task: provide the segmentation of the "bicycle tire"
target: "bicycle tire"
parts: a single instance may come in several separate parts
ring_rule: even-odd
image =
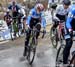
[[[58,44],[58,38],[57,29],[52,27],[50,31],[50,36],[51,42],[54,48],[56,48]],[[53,31],[54,28],[55,31]],[[53,37],[53,35],[54,35],[54,36]]]
[[[36,38],[34,37],[34,38],[33,37],[29,47],[29,45],[28,56],[27,56],[27,59],[30,65],[33,63],[35,57],[35,53],[36,53],[36,46],[35,45],[36,45],[37,42],[36,42]],[[31,54],[33,54],[31,59]],[[35,46],[35,47],[34,47]]]
[[[64,39],[62,35],[60,33],[60,40],[59,38],[60,44],[60,46],[57,52],[56,61],[56,67],[59,67],[59,63],[58,62],[62,63],[63,61],[63,51],[65,46],[63,42],[64,42]],[[59,57],[60,53],[62,58],[60,60]]]
[[[72,64],[74,65],[72,67],[74,67],[75,67],[75,52],[72,56],[72,59],[71,59],[69,64],[68,67],[71,67],[71,65]]]
[[[60,46],[57,52],[56,61],[56,67],[60,67],[59,64],[61,64],[63,61],[63,59],[62,55],[63,57],[63,50],[65,49]],[[61,59],[60,57],[61,57],[62,57]]]

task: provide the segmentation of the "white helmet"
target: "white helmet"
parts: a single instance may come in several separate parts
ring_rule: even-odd
[[[44,9],[44,5],[40,3],[38,4],[36,4],[35,8],[40,10],[41,11],[45,10]]]

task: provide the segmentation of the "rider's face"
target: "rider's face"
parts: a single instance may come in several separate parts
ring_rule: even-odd
[[[70,7],[68,5],[64,5],[65,10],[66,9]]]
[[[13,5],[15,5],[15,2],[13,2]]]
[[[38,8],[37,11],[38,14],[41,12]]]

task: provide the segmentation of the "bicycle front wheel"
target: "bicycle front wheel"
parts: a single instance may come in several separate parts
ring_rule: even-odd
[[[75,50],[72,54],[72,57],[69,63],[68,67],[75,67]]]
[[[27,59],[30,65],[33,63],[35,57],[36,49],[37,41],[36,43],[36,38],[32,38],[32,42],[31,40],[30,45],[29,47]]]
[[[57,52],[56,61],[56,67],[60,67],[63,63],[63,51],[65,46],[63,45],[61,45],[58,50]]]
[[[51,42],[54,48],[56,48],[58,44],[58,36],[57,29],[52,27],[50,31],[50,36]]]

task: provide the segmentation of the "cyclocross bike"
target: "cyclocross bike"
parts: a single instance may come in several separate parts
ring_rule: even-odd
[[[29,44],[27,47],[27,59],[30,65],[33,63],[35,56],[36,52],[36,48],[38,44],[38,39],[36,39],[36,33],[38,32],[43,33],[42,39],[43,37],[44,39],[44,35],[45,35],[43,31],[40,31],[36,29],[36,27],[37,26],[39,26],[39,24],[35,24],[37,25],[32,28],[34,29],[31,29],[30,27],[31,33]]]
[[[50,32],[50,36],[51,42],[54,48],[58,48],[57,47],[59,41],[61,45],[63,42],[64,36],[63,38],[64,34],[64,30],[65,26],[64,24],[65,24],[63,20],[60,21],[55,21],[58,23],[59,23],[57,28],[56,28],[52,26]]]

